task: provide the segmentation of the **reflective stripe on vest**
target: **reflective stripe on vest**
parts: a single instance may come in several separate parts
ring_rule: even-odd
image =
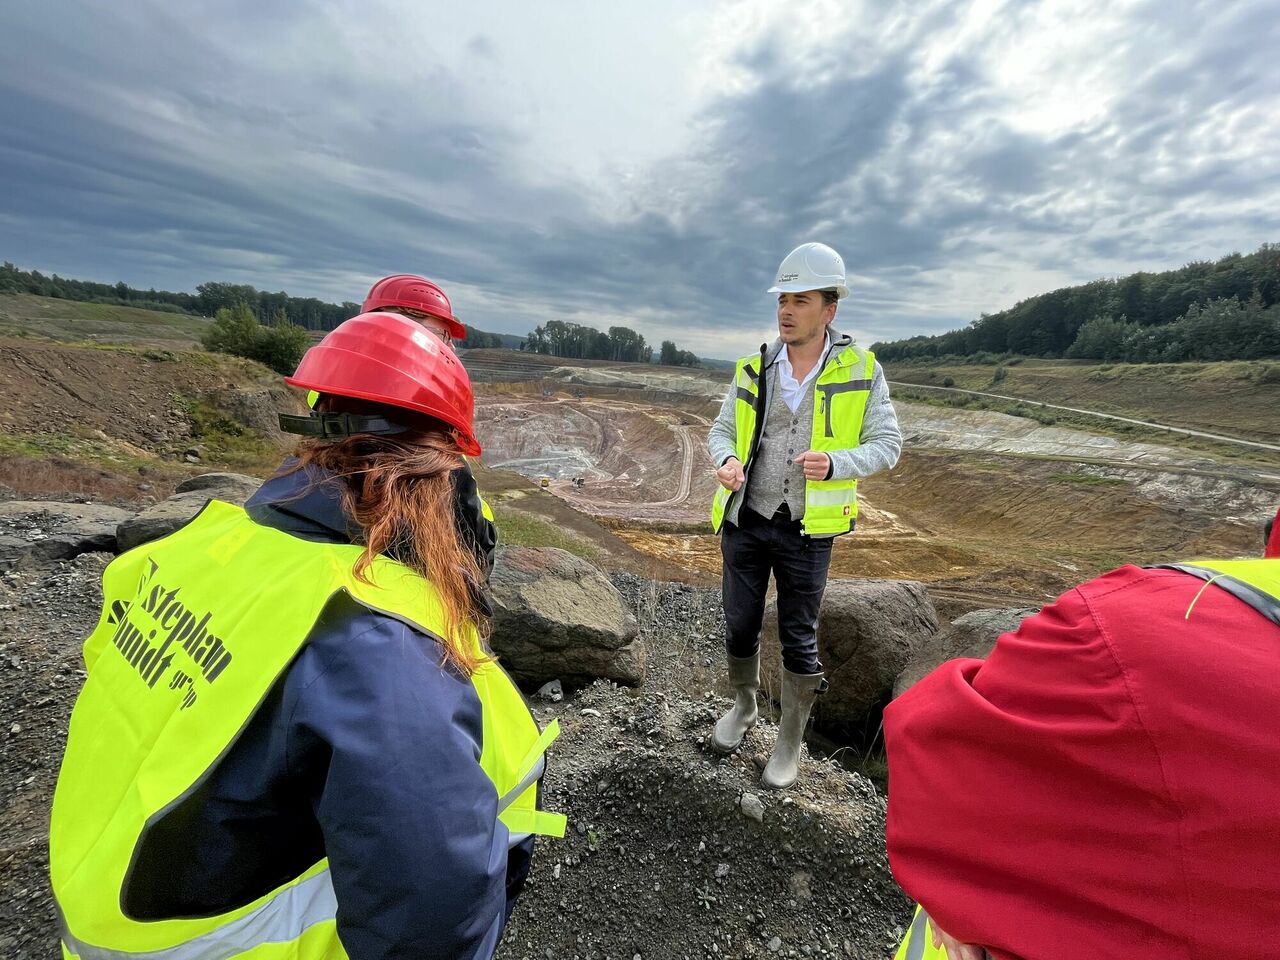
[[[894,956],[894,960],[948,960],[945,948],[932,946],[932,931],[928,916],[921,907],[917,906],[911,926]]]
[[[1174,569],[1197,577],[1225,590],[1253,608],[1273,623],[1280,625],[1280,558],[1260,558],[1248,560],[1194,560],[1160,566],[1167,569]]]
[[[296,889],[328,870],[325,861],[253,902],[217,917],[138,922],[123,914],[126,877],[147,826],[178,805],[199,786],[247,724],[279,676],[288,668],[330,598],[341,590],[361,604],[440,636],[444,630],[440,602],[432,586],[404,565],[379,557],[367,571],[370,583],[357,580],[351,571],[361,547],[308,542],[253,522],[240,508],[213,500],[197,518],[177,533],[119,556],[103,573],[104,611],[84,650],[88,677],[71,717],[66,752],[54,799],[50,838],[50,880],[65,924],[68,949],[81,956],[164,955],[190,960],[235,956],[315,960],[344,957],[330,914],[318,918],[317,899]],[[563,835],[564,818],[537,808],[537,779],[544,767],[544,753],[559,731],[555,722],[541,733],[517,689],[497,663],[486,663],[470,677],[482,707],[482,768],[495,786],[499,817],[513,843],[531,834]],[[226,953],[227,930],[278,930],[271,918],[279,916],[294,924],[285,938]]]
[[[824,366],[814,385],[816,396],[809,449],[819,452],[852,449],[858,447],[875,368],[874,354],[851,345],[845,347]],[[857,479],[805,481],[805,512],[801,523],[805,534],[829,535],[848,532],[857,516]],[[752,452],[752,442],[757,426],[757,405],[761,358],[758,353],[737,360],[734,379],[735,401],[735,454],[747,473]],[[711,509],[712,530],[719,531],[732,494],[723,487],[717,487]]]
[[[329,871],[325,869],[283,890],[256,910],[218,928],[214,936],[197,938],[165,949],[137,952],[103,948],[80,942],[64,928],[62,938],[66,953],[81,960],[228,960],[243,957],[263,945],[272,944],[292,949],[290,945],[318,924],[329,923],[331,927],[336,925],[336,898]],[[333,930],[325,932],[325,940],[336,939]]]

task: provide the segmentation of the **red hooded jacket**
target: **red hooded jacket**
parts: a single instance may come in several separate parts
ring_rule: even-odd
[[[985,946],[997,960],[1224,960],[1280,957],[1280,627],[1227,592],[1183,572],[1126,566],[1074,589],[1000,639],[988,659],[946,662],[889,706],[884,717],[890,768],[888,846],[892,870],[901,885],[957,940]]]

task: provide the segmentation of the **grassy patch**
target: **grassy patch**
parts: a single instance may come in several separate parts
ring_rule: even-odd
[[[119,441],[62,434],[0,434],[0,484],[11,489],[17,496],[39,498],[73,496],[86,496],[100,500],[123,501],[137,500],[145,494],[157,497],[169,496],[176,483],[190,473],[179,465],[162,461]]]
[[[495,504],[494,509],[500,544],[530,547],[553,547],[561,549],[592,562],[598,561],[601,557],[601,550],[586,539],[570,532],[548,520],[502,504]]]
[[[216,463],[264,476],[277,466],[282,456],[280,448],[257,431],[234,420],[207,400],[191,401],[184,398],[178,401],[184,408],[190,421],[192,441],[206,448],[201,458],[208,463]]]
[[[44,337],[62,341],[99,340],[122,342],[142,340],[197,340],[210,324],[206,318],[124,306],[47,298],[26,294],[0,294],[0,329],[11,335]]]
[[[63,434],[0,434],[0,456],[35,458],[57,458],[84,463],[118,471],[126,471],[141,474],[157,466],[157,460],[136,449],[110,439],[89,438]]]

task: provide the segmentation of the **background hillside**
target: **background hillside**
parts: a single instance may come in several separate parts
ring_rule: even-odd
[[[1120,279],[1102,279],[1028,298],[1009,309],[980,317],[966,328],[935,336],[919,336],[873,345],[880,358],[895,361],[986,353],[1144,362],[1280,358],[1280,245],[1266,244],[1250,255],[1233,253],[1215,262],[1202,261],[1161,273],[1135,273]]]

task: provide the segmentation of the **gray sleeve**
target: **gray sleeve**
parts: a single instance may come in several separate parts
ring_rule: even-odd
[[[857,448],[830,451],[833,466],[831,479],[845,479],[864,478],[894,466],[897,462],[901,451],[902,435],[881,365],[877,362],[874,369],[873,384],[869,395],[860,437],[860,444]]]
[[[736,456],[736,415],[735,406],[737,399],[736,380],[731,383],[718,415],[710,429],[708,437],[708,451],[713,465],[717,470],[728,458]]]

